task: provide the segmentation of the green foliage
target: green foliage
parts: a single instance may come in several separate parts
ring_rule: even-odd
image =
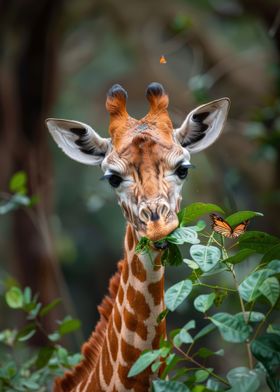
[[[63,374],[64,369],[69,369],[78,363],[82,359],[80,354],[70,354],[60,343],[61,338],[67,334],[76,331],[80,326],[80,321],[67,316],[64,320],[58,322],[58,327],[56,331],[49,333],[44,329],[42,321],[61,301],[56,299],[43,307],[39,301],[37,295],[33,296],[29,286],[22,290],[18,286],[13,286],[5,292],[6,303],[11,309],[23,312],[27,323],[20,329],[7,329],[0,332],[0,390],[4,392],[15,391],[23,392],[33,391],[42,392],[48,390],[48,385],[52,384],[53,378]],[[31,338],[37,334],[43,335],[46,341],[46,345],[37,349],[31,349],[29,343]]]
[[[36,196],[31,196],[31,197],[27,195],[27,176],[25,172],[19,171],[14,174],[11,179],[9,183],[9,191],[12,193],[0,193],[0,215],[3,215],[13,211],[21,207],[30,207],[38,201]]]
[[[263,390],[265,378],[267,387],[274,392],[280,392],[279,370],[280,366],[280,325],[269,325],[265,334],[263,330],[269,318],[279,304],[280,292],[279,278],[280,270],[280,239],[268,233],[248,230],[237,238],[229,239],[208,229],[204,223],[199,222],[194,226],[187,226],[203,215],[215,212],[224,213],[220,207],[212,204],[193,203],[178,214],[180,224],[179,228],[162,240],[168,243],[168,248],[162,252],[162,264],[175,265],[181,264],[177,251],[182,244],[188,244],[188,253],[183,260],[186,270],[184,279],[171,286],[165,293],[166,310],[159,315],[158,323],[185,301],[189,301],[197,312],[197,327],[194,320],[189,321],[184,327],[171,331],[168,339],[162,341],[159,350],[146,351],[135,363],[129,376],[138,374],[150,366],[152,371],[157,374],[162,365],[166,366],[160,377],[152,382],[153,391],[186,391],[197,392],[204,391],[259,392]],[[214,344],[219,345],[223,341],[240,346],[246,355],[244,362],[228,370],[224,376],[217,373],[204,362],[210,358],[231,355],[229,348],[213,350],[203,346],[198,347],[197,341],[216,331]],[[262,216],[262,214],[254,211],[239,211],[226,217],[227,222],[233,227],[245,220]],[[245,275],[242,266],[250,258],[252,262],[250,271]],[[234,296],[241,307],[236,311],[232,306]],[[231,309],[230,313],[216,310],[222,305],[226,309]],[[151,242],[143,248],[146,253],[153,246]],[[204,317],[198,322],[200,314]],[[169,380],[165,380],[168,374]]]

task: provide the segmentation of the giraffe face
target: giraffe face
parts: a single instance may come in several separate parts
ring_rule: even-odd
[[[180,205],[182,185],[187,176],[189,167],[191,167],[190,160],[190,155],[187,150],[174,142],[170,143],[161,142],[154,137],[152,131],[149,133],[147,129],[143,135],[141,132],[125,145],[124,144],[119,152],[114,149],[104,160],[102,164],[102,169],[104,172],[104,176],[115,190],[117,195],[118,200],[127,221],[131,223],[140,237],[145,236],[154,241],[161,239],[175,229],[178,225],[177,213]]]
[[[153,83],[148,86],[146,96],[150,104],[150,110],[144,118],[137,120],[129,116],[126,110],[127,93],[121,86],[115,85],[110,89],[107,96],[106,107],[110,115],[110,139],[100,137],[91,127],[86,124],[75,121],[56,119],[48,119],[46,123],[54,139],[67,155],[80,162],[92,165],[100,165],[104,173],[104,177],[115,190],[117,195],[118,201],[128,222],[132,224],[139,236],[146,236],[153,241],[157,241],[167,235],[176,228],[178,224],[177,213],[180,206],[182,185],[187,176],[190,165],[190,154],[203,150],[214,142],[222,131],[229,107],[229,98],[223,98],[198,107],[188,115],[180,128],[174,130],[167,110],[168,104],[168,97],[161,85],[157,83]]]

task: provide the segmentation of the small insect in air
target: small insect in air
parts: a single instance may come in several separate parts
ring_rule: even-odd
[[[167,62],[167,61],[164,55],[163,54],[160,58],[159,62],[161,63],[159,64],[166,64]]]
[[[211,214],[210,217],[211,218],[213,222],[212,227],[213,230],[218,233],[227,238],[236,238],[238,237],[245,232],[249,223],[249,220],[246,220],[237,225],[234,229],[221,217],[215,214]]]

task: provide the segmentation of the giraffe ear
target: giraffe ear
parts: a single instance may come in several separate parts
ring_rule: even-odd
[[[69,120],[50,118],[46,120],[46,124],[53,138],[58,145],[64,152],[67,155],[71,158],[79,162],[90,165],[96,165],[101,164],[106,154],[110,150],[111,140],[109,139],[100,137],[90,126],[81,122]]]
[[[229,98],[222,98],[203,105],[195,109],[188,115],[180,128],[174,130],[175,138],[182,146],[187,148],[192,153],[198,152],[208,147],[218,138],[222,131],[226,120],[230,104]]]

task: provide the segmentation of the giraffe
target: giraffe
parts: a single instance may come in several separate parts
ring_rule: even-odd
[[[174,230],[178,225],[177,213],[180,207],[182,186],[191,166],[190,159],[191,154],[201,151],[211,145],[221,133],[226,119],[230,103],[229,98],[222,98],[203,105],[191,111],[179,128],[174,130],[167,110],[169,99],[162,85],[158,83],[151,83],[147,89],[146,94],[150,107],[147,115],[139,120],[132,118],[126,110],[127,92],[119,85],[114,85],[107,94],[106,108],[110,116],[109,132],[111,138],[102,138],[89,125],[76,121],[50,118],[45,121],[56,143],[71,158],[87,165],[100,165],[106,179],[115,190],[119,204],[127,221],[127,226],[124,243],[124,259],[118,263],[118,272],[110,279],[109,292],[98,308],[101,318],[89,339],[82,347],[83,359],[74,369],[55,381],[54,392],[133,392],[148,391],[153,377],[149,368],[137,376],[129,378],[128,371],[144,349],[159,349],[160,339],[166,335],[165,321],[157,322],[158,315],[164,310],[164,268],[160,262],[162,251],[169,244],[158,241]],[[142,236],[148,237],[153,243],[150,256],[136,253],[135,247]]]

